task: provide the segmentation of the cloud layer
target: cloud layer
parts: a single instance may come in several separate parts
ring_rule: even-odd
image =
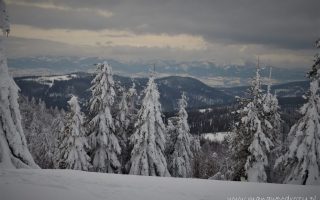
[[[219,63],[233,63],[237,64],[255,59],[259,55],[268,63],[280,66],[291,67],[304,67],[310,64],[314,51],[312,47],[312,42],[320,36],[320,14],[318,10],[320,4],[318,0],[303,1],[299,0],[265,0],[259,1],[251,0],[225,1],[211,0],[166,0],[162,1],[154,0],[67,0],[24,0],[7,0],[8,6],[11,15],[12,33],[15,38],[21,38],[18,48],[29,45],[30,54],[40,54],[44,52],[53,53],[65,45],[82,47],[86,46],[94,52],[103,49],[110,54],[98,56],[119,57],[126,59],[175,59],[213,60]],[[40,43],[45,41],[56,43],[51,47],[42,47],[46,50],[38,52],[30,46],[29,40],[36,41]],[[77,50],[73,53],[84,57],[83,52]],[[61,49],[61,54],[70,54],[65,49]],[[126,56],[125,53],[115,54],[115,52],[127,52],[132,54]],[[9,45],[18,45],[12,39]],[[15,55],[19,54],[17,49]]]

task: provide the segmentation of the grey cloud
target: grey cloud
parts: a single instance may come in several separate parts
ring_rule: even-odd
[[[38,8],[26,6],[17,5],[13,5],[8,7],[10,12],[11,23],[15,24],[19,24],[32,26],[47,29],[59,28],[72,29],[86,29],[90,30],[101,29],[107,27],[108,19],[93,12],[87,12],[71,11],[48,9]]]
[[[13,23],[30,25],[45,28],[54,28],[87,29],[96,30],[108,28],[113,29],[129,30],[139,33],[191,34],[203,36],[208,41],[212,43],[237,44],[258,44],[269,45],[281,48],[294,49],[303,49],[312,47],[312,43],[320,34],[320,14],[318,10],[320,6],[320,1],[316,0],[303,1],[301,0],[265,0],[261,1],[247,0],[232,1],[202,0],[197,1],[187,0],[160,1],[158,0],[140,0],[112,1],[94,0],[90,1],[84,0],[71,0],[67,1],[57,0],[52,1],[55,5],[79,8],[106,9],[114,13],[112,17],[107,19],[92,12],[62,11],[63,10],[44,9],[24,6],[10,5],[11,14]],[[32,0],[34,2],[42,2],[44,1]]]

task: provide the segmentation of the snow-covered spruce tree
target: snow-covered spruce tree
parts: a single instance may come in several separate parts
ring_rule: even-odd
[[[91,166],[90,162],[90,158],[87,154],[87,151],[89,148],[85,134],[85,130],[83,126],[84,119],[83,114],[80,109],[77,97],[72,96],[68,103],[70,107],[70,111],[66,115],[65,121],[64,130],[61,134],[62,134],[62,140],[59,145],[60,157],[57,163],[58,163],[59,168],[66,169],[70,169],[88,171]]]
[[[19,89],[12,78],[10,76],[8,71],[7,62],[5,54],[4,41],[4,36],[0,36],[0,168],[38,168],[33,159],[28,149],[26,139],[22,127],[21,122],[21,118],[18,101],[18,93]],[[10,29],[9,26],[9,22],[5,4],[3,0],[0,0],[0,27],[4,33],[8,34]]]
[[[165,138],[166,138],[165,153],[165,155],[167,159],[167,161],[171,158],[169,158],[174,150],[174,138],[175,138],[177,134],[176,131],[177,131],[176,126],[178,120],[176,116],[175,116],[168,118],[167,122]]]
[[[133,87],[129,88],[127,98],[128,98],[127,102],[128,100],[128,106],[129,114],[130,114],[132,119],[134,119],[137,112],[137,101],[138,97],[137,92],[135,86],[135,84],[132,80],[132,86]]]
[[[115,134],[114,135],[115,130],[114,121],[111,114],[111,108],[114,102],[115,94],[114,87],[114,83],[112,75],[112,71],[111,66],[106,62],[97,65],[97,76],[93,79],[91,88],[92,95],[89,104],[90,117],[89,122],[89,132],[91,152],[90,153],[92,161],[94,171],[103,172],[114,173],[118,173],[121,167],[118,156],[120,155],[121,149],[117,138]]]
[[[134,147],[131,153],[130,166],[129,174],[152,176],[170,176],[169,172],[167,168],[167,163],[164,155],[165,145],[165,135],[166,130],[161,115],[161,106],[159,100],[159,94],[153,75],[148,82],[147,87],[144,91],[145,95],[140,109],[138,113],[137,120],[135,127],[136,129],[134,133],[130,138],[131,144]]]
[[[115,118],[115,125],[116,131],[121,149],[121,156],[120,160],[122,168],[122,173],[126,173],[125,164],[129,161],[130,157],[130,152],[128,151],[129,141],[128,139],[130,135],[129,131],[131,123],[131,117],[129,111],[128,103],[127,102],[128,94],[126,91],[122,91],[122,93],[120,101],[116,108],[117,112]]]
[[[133,134],[135,121],[136,121],[138,109],[137,110],[137,105],[138,97],[137,92],[135,88],[135,83],[133,82],[131,89],[130,87],[127,93],[127,100],[128,112],[128,116],[130,121],[129,125],[127,129],[127,135],[130,136]]]
[[[193,154],[191,150],[191,143],[192,137],[190,133],[190,129],[187,121],[188,117],[187,110],[186,112],[187,100],[185,94],[183,93],[178,103],[179,109],[175,130],[176,131],[170,131],[171,134],[170,139],[173,145],[172,152],[169,152],[168,163],[168,168],[171,175],[175,177],[192,177]],[[172,130],[172,125],[168,127]]]
[[[319,77],[320,61],[320,52],[318,52],[314,57],[314,65],[313,63],[312,68],[310,72],[308,73],[308,77],[312,78],[313,79],[317,78],[318,80],[320,77]],[[320,39],[318,39],[315,43],[315,48],[320,49]]]
[[[302,106],[300,110],[302,116],[295,125],[291,127],[288,137],[291,143],[288,148],[287,152],[277,160],[275,167],[283,170],[284,178],[283,183],[310,185],[315,184],[320,184],[320,108],[319,85],[320,72],[319,67],[320,69],[319,54],[317,54],[312,70],[309,74],[311,80],[307,103]],[[320,48],[320,41],[318,40],[316,44],[316,48]]]
[[[241,109],[238,112],[240,119],[235,126],[234,134],[231,140],[231,154],[233,162],[232,166],[233,168],[233,180],[240,180],[244,178],[249,181],[260,182],[266,182],[267,180],[266,168],[269,166],[268,155],[273,145],[268,133],[272,127],[270,122],[267,119],[263,110],[263,103],[261,85],[260,70],[257,66],[256,75],[252,82],[250,93],[252,99]]]
[[[64,132],[66,115],[65,111],[63,109],[57,112],[55,110],[55,118],[52,123],[51,127],[52,133],[54,140],[53,159],[53,168],[59,168],[59,158],[61,157],[61,153],[59,148],[59,144],[61,140],[62,142],[63,134],[60,134]]]
[[[127,139],[127,137],[126,132],[127,134],[127,129],[129,128],[130,122],[129,110],[127,102],[127,92],[125,91],[123,91],[121,97],[121,99],[118,105],[117,112],[117,114],[115,118],[115,126],[117,129],[117,134],[125,143]]]
[[[278,171],[273,171],[273,167],[277,158],[281,155],[281,151],[285,150],[284,149],[284,135],[282,129],[282,125],[283,121],[281,118],[279,111],[278,99],[277,99],[276,95],[271,94],[271,73],[272,68],[270,68],[269,80],[267,86],[267,90],[266,94],[263,95],[263,111],[267,120],[269,121],[272,127],[271,129],[265,131],[268,131],[268,136],[274,145],[273,146],[274,148],[269,149],[271,150],[268,154],[269,165],[267,169],[268,182],[278,182],[278,178],[280,174],[278,174]]]
[[[115,122],[116,134],[118,138],[121,149],[121,153],[120,160],[122,168],[122,173],[128,174],[129,168],[128,163],[130,159],[130,153],[132,149],[129,138],[133,134],[134,128],[134,124],[136,117],[137,110],[136,107],[136,101],[137,95],[134,82],[133,85],[127,92],[124,88],[117,89],[120,97],[116,106],[114,110],[115,112]]]
[[[26,137],[29,150],[35,161],[40,167],[46,169],[53,168],[53,158],[55,143],[55,135],[53,134],[53,130],[54,124],[52,124],[56,117],[51,109],[47,109],[45,102],[40,99],[36,102],[34,98],[29,102],[20,98],[20,109],[22,117],[22,123],[24,132]]]
[[[198,178],[202,177],[200,175],[201,159],[202,149],[200,143],[200,136],[198,135],[193,135],[191,142],[191,150],[194,156],[193,159],[192,167],[193,169],[192,177]]]
[[[263,95],[263,110],[265,114],[272,126],[272,131],[274,131],[270,134],[270,138],[280,146],[283,140],[282,136],[283,137],[281,124],[283,121],[281,118],[279,111],[280,107],[279,108],[278,100],[276,95],[271,94],[271,70],[270,68],[270,72],[269,81],[267,87],[267,93]]]

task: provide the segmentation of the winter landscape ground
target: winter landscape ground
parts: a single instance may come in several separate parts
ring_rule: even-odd
[[[68,170],[0,170],[0,192],[2,200],[10,200],[14,199],[21,200],[87,200],[130,200],[135,199],[146,200],[150,199],[159,200],[196,200],[237,200],[244,199],[261,200],[278,199],[293,200],[302,199],[315,200],[319,198],[320,192],[318,186],[307,186],[252,183],[223,181],[192,179],[174,178],[152,177],[128,175],[106,174]]]

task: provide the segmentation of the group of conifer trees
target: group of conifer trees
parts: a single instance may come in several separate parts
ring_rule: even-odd
[[[193,167],[194,151],[198,151],[200,147],[196,147],[196,139],[191,136],[187,120],[188,116],[186,111],[187,103],[187,98],[184,93],[178,103],[179,109],[177,115],[169,120],[169,126],[164,125],[161,105],[159,101],[160,95],[157,88],[154,75],[150,77],[146,87],[143,92],[143,97],[139,111],[136,111],[136,102],[137,94],[134,86],[127,91],[125,89],[117,90],[123,93],[119,95],[116,91],[113,79],[111,66],[104,62],[97,65],[96,77],[92,81],[92,85],[90,89],[92,94],[88,104],[89,115],[85,116],[81,111],[77,97],[73,96],[68,102],[70,108],[65,117],[64,122],[64,127],[57,138],[57,147],[54,163],[57,168],[113,173],[125,173],[138,175],[161,176],[192,177]]]
[[[259,182],[275,182],[301,184],[316,184],[320,182],[320,120],[319,77],[320,57],[316,53],[314,65],[308,75],[310,79],[310,88],[306,97],[307,103],[303,105],[300,111],[302,117],[292,126],[287,138],[283,139],[283,134],[281,126],[283,122],[280,117],[278,102],[276,96],[270,93],[270,83],[265,94],[261,89],[261,80],[259,66],[257,69],[255,78],[253,79],[249,93],[250,99],[240,99],[239,103],[241,108],[236,113],[238,119],[234,124],[233,134],[230,139],[230,160],[232,164],[228,173],[231,180],[245,180]],[[316,41],[316,47],[320,49],[320,41]]]

